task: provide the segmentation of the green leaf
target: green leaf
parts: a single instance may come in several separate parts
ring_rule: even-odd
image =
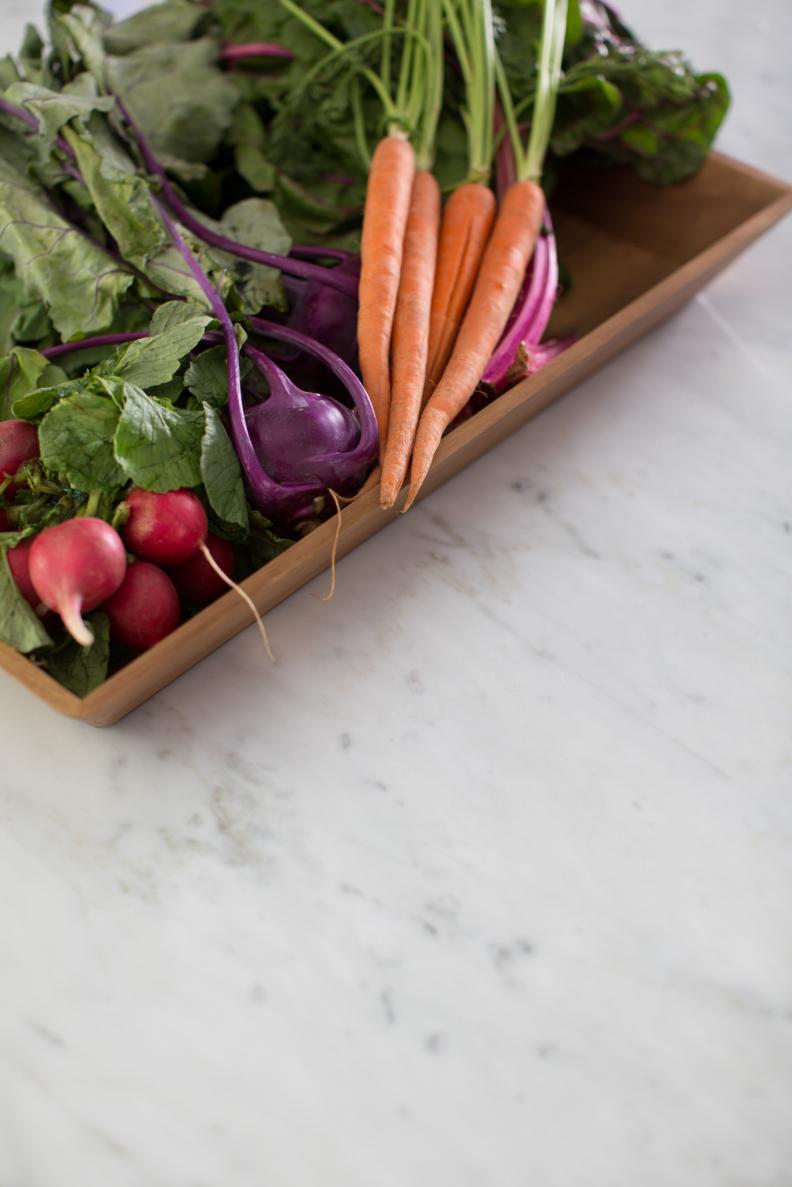
[[[98,611],[86,616],[86,621],[94,633],[94,643],[88,647],[82,647],[70,638],[45,657],[46,667],[50,675],[70,691],[81,697],[85,696],[106,679],[108,669],[110,645],[109,620],[104,613]]]
[[[24,654],[51,644],[51,640],[40,620],[22,596],[11,573],[6,555],[7,546],[0,545],[0,640]]]
[[[217,412],[207,403],[204,407],[205,423],[201,452],[201,474],[209,502],[216,515],[223,521],[246,527],[248,522],[248,511],[240,462]]]
[[[29,292],[38,295],[46,304],[55,327],[64,340],[102,330],[111,323],[121,296],[133,282],[133,276],[61,215],[36,184],[16,171],[4,161],[0,161],[0,247],[13,258],[18,275]]]
[[[24,29],[23,40],[18,56],[23,69],[24,77],[30,82],[47,85],[49,81],[49,71],[45,58],[45,46],[37,30],[33,25],[28,23]]]
[[[230,123],[240,93],[233,81],[218,68],[216,43],[208,38],[194,41],[171,44],[148,44],[123,57],[108,57],[107,68],[111,88],[120,92],[149,139],[155,152],[191,162],[205,162],[213,157]]]
[[[128,478],[145,489],[162,492],[183,487],[194,487],[201,483],[201,451],[205,417],[203,411],[173,408],[143,392],[139,387],[126,383],[124,387],[125,401],[115,434],[115,452],[117,460]]]
[[[63,381],[66,377],[62,371],[37,351],[22,347],[14,347],[6,356],[0,359],[0,421],[10,418],[14,414],[13,410],[16,401],[39,388]]]
[[[80,78],[90,78],[90,86],[86,86],[78,80],[59,91],[25,82],[16,83],[8,89],[5,97],[12,103],[29,111],[39,121],[39,131],[31,137],[40,147],[41,155],[46,156],[52,149],[57,135],[66,123],[76,118],[84,121],[93,111],[110,112],[114,105],[114,99],[98,95],[94,80],[87,75]]]
[[[223,407],[227,404],[228,384],[226,347],[216,346],[204,351],[190,363],[185,374],[185,384],[195,398],[203,403],[208,403],[217,408]],[[240,371],[243,382],[251,370],[251,362],[244,354],[240,359]]]
[[[0,255],[0,355],[7,354],[15,343],[28,343],[39,342],[51,335],[52,329],[46,310],[38,297],[30,297],[26,292],[23,284],[16,276],[12,260]]]
[[[276,171],[267,154],[267,139],[264,126],[252,104],[243,102],[236,110],[229,137],[234,147],[235,163],[238,172],[255,192],[262,193],[270,193],[275,185]]]
[[[75,488],[84,491],[117,489],[126,482],[125,473],[116,462],[114,452],[114,436],[119,420],[119,412],[112,400],[86,390],[78,390],[60,401],[45,415],[39,427],[39,439],[42,463],[47,470],[57,474]]]
[[[72,380],[65,380],[52,386],[39,388],[32,391],[14,400],[12,407],[12,413],[14,417],[29,420],[36,420],[45,413],[55,404],[64,397],[81,388],[80,381]]]
[[[165,2],[147,7],[108,29],[104,38],[105,47],[111,54],[124,54],[153,43],[178,42],[189,38],[204,15],[201,8],[185,0],[165,0]]]
[[[282,256],[287,255],[291,248],[291,239],[281,220],[278,210],[273,202],[262,198],[248,198],[227,208],[219,222],[219,229],[227,237],[252,247]],[[256,314],[266,305],[286,309],[285,296],[277,269],[257,264],[221,253],[226,260],[245,312]]]
[[[245,562],[242,576],[246,576],[262,567],[289,547],[294,541],[278,536],[274,530],[271,521],[258,511],[252,510],[249,516],[249,533],[242,547],[242,555]]]
[[[551,148],[556,155],[565,156],[577,150],[580,146],[609,129],[618,119],[622,111],[622,96],[617,86],[603,77],[589,76],[565,82],[558,96],[556,117],[551,138]]]
[[[150,332],[152,336],[163,334],[183,325],[194,322],[196,318],[206,321],[211,320],[206,318],[202,307],[186,301],[168,301],[158,306],[151,319]]]
[[[209,309],[208,300],[185,260],[175,246],[168,244],[155,253],[146,263],[145,270],[147,277],[161,288],[172,294],[183,297],[193,304],[205,310]],[[180,234],[221,296],[225,298],[231,286],[228,267],[219,259],[221,253],[212,250],[181,226]]]
[[[97,119],[91,121],[88,130],[67,129],[65,136],[75,152],[80,170],[97,211],[124,257],[143,269],[149,257],[168,242],[167,231],[152,204],[149,184],[105,123]]]
[[[70,4],[67,12],[55,13],[51,25],[53,44],[58,49],[59,42],[64,55],[68,55],[72,63],[82,63],[87,70],[91,72],[100,84],[104,84],[105,55],[103,45],[103,32],[112,19],[109,14],[91,4]],[[73,71],[68,76],[72,77]]]
[[[183,302],[171,302],[159,308],[152,322],[152,333],[150,337],[129,343],[118,350],[102,367],[103,373],[112,374],[140,387],[147,388],[167,383],[178,369],[183,358],[199,343],[212,317]]]

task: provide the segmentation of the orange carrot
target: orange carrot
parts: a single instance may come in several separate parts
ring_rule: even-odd
[[[481,259],[491,232],[495,214],[495,197],[490,188],[479,182],[468,182],[456,189],[447,202],[443,215],[437,261],[437,268],[431,308],[426,392],[425,398],[429,397],[439,381],[450,357],[480,267]]]
[[[426,476],[444,431],[462,409],[474,391],[505,328],[535,246],[545,206],[544,192],[534,181],[525,180],[513,183],[506,192],[489,242],[485,251],[477,281],[448,366],[421,414],[414,447],[409,495],[404,510],[411,506]]]
[[[435,272],[440,220],[440,192],[436,179],[426,170],[417,170],[415,177],[404,242],[401,277],[392,333],[392,385],[389,426],[382,468],[380,504],[385,510],[394,503],[406,475],[420,412],[425,382],[429,332],[429,316]]]
[[[367,184],[361,244],[361,271],[359,287],[358,341],[360,365],[363,381],[372,401],[377,418],[380,436],[380,457],[384,453],[389,415],[390,393],[389,351],[402,262],[403,243],[415,171],[415,152],[409,141],[401,134],[390,134],[380,140],[373,155]]]

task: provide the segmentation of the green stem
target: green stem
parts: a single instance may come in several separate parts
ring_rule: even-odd
[[[355,80],[352,89],[352,105],[353,127],[356,145],[363,167],[367,172],[370,167],[371,161],[371,155],[366,134],[362,100],[359,80]]]
[[[395,103],[397,110],[403,114],[407,114],[409,109],[409,97],[411,93],[411,82],[414,68],[413,63],[415,47],[414,35],[417,28],[416,14],[420,0],[408,0],[405,22],[406,27],[412,35],[408,38],[404,45],[400,67]]]
[[[504,122],[508,134],[511,140],[515,158],[516,175],[522,177],[525,163],[525,151],[521,136],[513,102],[506,74],[499,56],[496,54],[495,69],[499,95],[503,112]]]
[[[329,61],[346,54],[366,43],[382,38],[383,34],[382,30],[363,35],[345,44],[328,31],[321,23],[317,21],[296,4],[294,0],[278,0],[281,6],[330,47],[333,52],[319,65],[325,65]],[[388,91],[384,86],[381,78],[369,67],[358,66],[359,71],[377,93],[388,121],[398,120],[398,112]]]
[[[391,33],[394,25],[395,7],[395,0],[385,0],[383,19],[383,41],[380,76],[385,90],[390,94],[391,82]]]
[[[524,168],[518,174],[522,180],[529,180],[540,183],[543,164],[553,125],[566,31],[568,0],[545,0],[541,34],[541,41],[535,104]]]
[[[466,100],[463,115],[468,141],[468,181],[486,181],[489,176],[493,154],[493,134],[496,61],[491,0],[443,0],[447,21],[465,84]]]

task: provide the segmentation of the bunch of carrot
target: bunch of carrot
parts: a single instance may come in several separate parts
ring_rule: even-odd
[[[495,47],[491,0],[407,0],[403,25],[395,24],[395,0],[384,0],[381,71],[360,70],[382,102],[386,131],[371,155],[363,220],[357,333],[361,374],[377,415],[380,437],[380,506],[393,506],[410,467],[410,486],[404,510],[411,506],[427,474],[444,432],[470,400],[506,327],[534,251],[545,210],[545,198],[539,182],[553,121],[566,30],[567,0],[544,0],[536,89],[528,146],[523,145],[507,84]],[[448,200],[441,219],[439,188],[431,173],[434,135],[442,101],[443,37],[448,31],[468,97],[464,114],[468,135],[469,174]],[[517,160],[516,180],[505,191],[498,210],[488,183],[493,154],[496,89]],[[391,46],[397,36],[402,40],[398,84],[391,94]],[[345,48],[310,18],[305,19],[336,53]],[[297,16],[297,0],[279,0]]]
[[[364,213],[358,338],[364,382],[382,410],[379,423],[387,429],[381,444],[380,502],[384,509],[394,504],[411,460],[410,487],[404,510],[412,504],[426,476],[444,432],[469,401],[505,329],[535,247],[546,205],[539,179],[552,124],[566,27],[566,0],[545,0],[536,97],[529,146],[524,151],[494,44],[490,0],[443,0],[443,7],[469,97],[477,98],[467,108],[471,164],[470,179],[456,190],[446,205],[438,240],[435,204],[426,202],[427,183],[406,151],[384,184],[372,169]],[[509,132],[518,155],[517,180],[508,188],[496,216],[494,196],[486,183],[491,162],[496,74]],[[371,366],[370,343],[377,341],[378,362]],[[391,320],[389,371],[386,343],[389,315]],[[379,297],[387,271],[388,301]],[[392,217],[396,193],[402,218]]]

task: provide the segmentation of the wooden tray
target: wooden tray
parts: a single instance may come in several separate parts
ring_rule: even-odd
[[[619,170],[568,175],[552,205],[561,254],[576,283],[554,313],[553,332],[579,334],[578,342],[537,375],[513,388],[445,438],[422,491],[429,493],[682,306],[721,269],[792,208],[792,186],[724,156],[714,153],[694,180],[672,188],[654,188]],[[0,667],[55,710],[99,727],[114,723],[251,623],[249,611],[235,594],[229,592],[81,700],[25,658],[0,642]],[[243,585],[263,614],[327,568],[336,522],[331,520],[250,577]],[[379,509],[376,489],[344,510],[338,555],[342,557],[398,515],[398,506],[386,513]]]

